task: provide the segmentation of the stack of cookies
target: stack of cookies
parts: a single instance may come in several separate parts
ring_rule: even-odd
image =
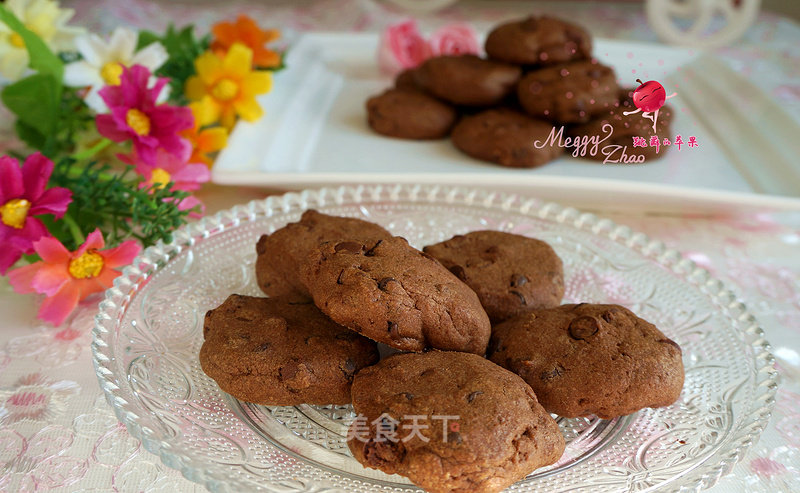
[[[309,209],[296,221],[257,241],[256,281],[268,298],[234,295],[206,315],[200,361],[203,369],[225,391],[240,399],[265,405],[351,404],[359,417],[352,423],[347,443],[354,457],[364,466],[403,475],[429,492],[498,492],[539,468],[559,461],[566,443],[552,414],[568,417],[595,415],[610,418],[673,403],[682,391],[683,371],[680,347],[649,323],[619,305],[560,305],[564,292],[562,261],[550,246],[541,240],[498,231],[476,231],[418,250],[380,226],[360,219],[329,216]],[[392,354],[380,360],[379,345]]]
[[[474,55],[440,56],[430,58],[417,68],[407,70],[396,76],[395,87],[367,100],[368,123],[374,131],[390,137],[420,140],[450,137],[456,148],[475,158],[508,167],[529,168],[541,166],[561,155],[565,149],[556,143],[548,143],[548,137],[564,126],[563,136],[610,136],[602,145],[627,147],[624,153],[637,163],[640,154],[652,160],[660,156],[646,147],[632,147],[633,136],[647,138],[658,133],[667,134],[672,110],[667,106],[661,109],[655,133],[649,121],[638,115],[628,116],[621,114],[634,108],[632,102],[633,89],[620,89],[613,68],[600,64],[592,55],[592,41],[588,32],[580,26],[555,18],[543,16],[524,19],[499,25],[490,32],[485,43],[486,59]],[[607,157],[601,152],[581,156],[602,161]]]

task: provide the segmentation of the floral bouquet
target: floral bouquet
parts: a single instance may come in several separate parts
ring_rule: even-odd
[[[263,114],[255,97],[271,90],[272,72],[283,68],[283,55],[265,46],[279,37],[279,31],[262,29],[247,16],[214,25],[210,35],[197,39],[192,25],[179,30],[172,26],[162,35],[119,27],[106,39],[67,24],[74,12],[51,0],[7,0],[0,8],[0,101],[16,117],[14,128],[21,148],[0,157],[0,275],[6,275],[17,292],[44,294],[38,317],[59,326],[85,297],[111,287],[119,268],[131,262],[141,248],[169,238],[172,231],[203,210],[203,204],[191,194],[209,179],[213,154],[226,146],[227,135],[239,117],[252,122]]]

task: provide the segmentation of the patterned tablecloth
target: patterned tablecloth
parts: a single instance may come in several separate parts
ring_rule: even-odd
[[[91,362],[90,335],[95,305],[89,300],[63,327],[44,326],[35,319],[35,299],[13,293],[6,283],[0,284],[0,491],[203,491],[202,487],[188,481],[143,448],[117,420],[102,396]],[[728,283],[757,316],[774,348],[781,379],[775,412],[765,433],[734,470],[710,491],[787,492],[800,490],[800,212],[729,218],[649,216],[641,211],[626,215],[614,214],[612,219],[667,242]],[[78,9],[77,22],[102,33],[119,24],[161,29],[169,20],[180,24],[195,22],[203,30],[217,20],[246,12],[265,25],[302,30],[375,30],[405,15],[369,0],[277,1],[213,1],[78,0],[64,3]],[[800,25],[771,14],[763,14],[741,43],[725,50],[737,67],[797,115],[800,108]],[[596,36],[653,41],[639,4],[587,4],[563,2],[556,4],[536,3],[534,8],[564,15],[589,26]],[[526,11],[522,2],[485,1],[475,3],[465,2],[421,21],[424,30],[451,20],[469,20],[479,29]],[[203,193],[211,212],[265,193],[210,186]],[[9,117],[0,114],[0,150],[10,145]]]

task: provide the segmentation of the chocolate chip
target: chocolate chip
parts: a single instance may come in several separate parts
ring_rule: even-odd
[[[570,324],[568,329],[570,337],[577,340],[584,340],[596,334],[600,327],[599,322],[596,318],[589,316],[583,316],[573,320]]]
[[[268,350],[271,346],[270,342],[265,342],[254,348],[253,352],[263,352]]]
[[[527,305],[527,302],[524,296],[521,292],[514,290],[510,290],[509,293],[514,295],[518,297],[522,305]]]
[[[449,271],[462,281],[466,281],[467,276],[465,271],[463,267],[459,265],[454,265],[449,268]]]
[[[279,369],[279,375],[281,380],[286,383],[287,387],[290,391],[296,391],[307,388],[312,384],[313,374],[304,362],[302,363],[295,360],[292,360]]]
[[[381,244],[383,240],[379,240],[377,243],[368,250],[366,251],[364,255],[370,257],[374,256],[375,254],[374,250]]]
[[[387,324],[387,330],[389,333],[396,332],[397,332],[398,328],[397,324],[395,322],[389,321]]]
[[[615,308],[612,308],[602,313],[600,316],[603,320],[611,324],[613,320],[619,312],[619,310]]]
[[[545,382],[547,382],[563,375],[564,371],[564,367],[558,365],[551,370],[542,372],[540,375],[540,379]]]
[[[257,317],[258,316],[254,313],[249,311],[241,311],[235,318],[240,321],[246,322],[250,322],[256,319]]]
[[[459,432],[449,432],[447,435],[447,442],[449,443],[451,442],[456,444],[460,444],[462,443],[462,439]]]
[[[347,359],[344,364],[340,368],[344,375],[347,380],[351,379],[356,369],[355,363],[351,359]]]
[[[378,283],[378,288],[382,291],[386,291],[387,284],[390,282],[397,282],[395,278],[390,277],[386,277],[381,279]]]
[[[478,396],[483,394],[483,392],[481,391],[475,391],[467,395],[466,399],[468,403],[472,403],[474,399]]]
[[[336,252],[342,252],[350,254],[359,254],[364,246],[360,244],[361,243],[350,241],[346,242],[342,242],[335,245],[334,250]]]
[[[342,278],[345,271],[343,269],[338,276],[336,281],[338,285],[342,285],[344,284]]]
[[[527,277],[521,274],[513,274],[511,277],[511,287],[518,287],[522,286],[528,282],[529,281]]]
[[[435,370],[434,368],[430,368],[425,370],[420,374],[421,377],[424,376],[428,375],[434,372]]]
[[[663,339],[661,339],[657,342],[671,345],[678,349],[678,350],[682,355],[682,349],[679,344],[672,340],[667,338]]]
[[[408,392],[404,392],[400,395],[403,395],[409,401],[414,399],[414,394]]]

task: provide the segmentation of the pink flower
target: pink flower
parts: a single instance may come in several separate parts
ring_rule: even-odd
[[[33,253],[33,242],[49,234],[43,223],[34,216],[45,214],[52,214],[59,219],[66,211],[71,200],[71,191],[65,188],[56,187],[45,189],[54,167],[53,162],[37,152],[26,159],[21,168],[17,160],[6,156],[0,157],[0,274],[5,274],[9,267],[18,261],[23,254]]]
[[[472,54],[478,54],[480,49],[476,34],[470,26],[462,23],[456,23],[441,27],[430,37],[430,45],[433,55],[449,55]]]
[[[201,184],[210,181],[210,169],[203,163],[187,163],[188,154],[176,156],[159,149],[156,154],[155,163],[151,164],[141,161],[135,150],[128,156],[118,156],[122,161],[134,166],[137,172],[145,178],[145,182],[141,183],[141,187],[149,187],[162,188],[172,182],[172,190],[194,191],[200,188]],[[188,210],[200,205],[201,211],[204,205],[194,197],[187,197],[178,204],[179,210]]]
[[[393,76],[404,69],[416,67],[432,55],[431,45],[420,35],[415,20],[409,20],[387,27],[382,36],[378,54],[378,60],[381,70]]]
[[[111,113],[98,115],[96,121],[99,133],[116,142],[132,140],[134,148],[143,162],[155,164],[157,150],[162,149],[170,154],[181,155],[192,145],[178,134],[182,131],[191,129],[194,123],[193,116],[188,107],[176,107],[165,104],[157,104],[157,99],[168,80],[160,77],[152,88],[148,88],[148,80],[151,75],[148,69],[137,64],[130,68],[123,68],[120,85],[105,87],[98,92],[109,108]]]
[[[41,257],[41,261],[10,271],[8,275],[10,284],[18,292],[23,294],[35,292],[47,295],[39,310],[39,318],[59,326],[76,307],[80,301],[90,295],[112,287],[113,281],[119,274],[116,269],[130,263],[140,251],[140,247],[134,240],[127,241],[112,249],[100,250],[106,245],[99,229],[88,235],[86,242],[73,252],[69,252],[57,239],[50,237],[43,238],[34,243],[35,252]]]

